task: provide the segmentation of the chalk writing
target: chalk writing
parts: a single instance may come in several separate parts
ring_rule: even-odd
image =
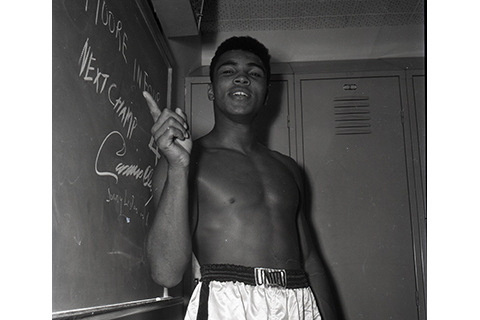
[[[148,79],[149,75],[148,75],[147,71],[143,70],[139,63],[138,65],[136,58],[135,60],[134,58],[133,78],[133,82],[135,82],[142,91],[146,91],[149,92],[157,103],[160,101],[161,96],[159,92],[155,92],[155,91],[152,86],[148,83]]]
[[[107,192],[108,193],[106,201],[108,203],[114,203],[118,209],[119,217],[125,218],[126,222],[130,223],[131,218],[126,214],[133,214],[139,216],[143,221],[147,216],[144,210],[139,210],[138,205],[137,207],[135,195],[129,193],[129,192],[126,188],[122,195],[115,193],[108,187]],[[142,207],[146,208],[146,204]]]
[[[78,75],[83,81],[91,83],[96,94],[105,95],[122,127],[122,132],[115,130],[105,136],[97,151],[94,167],[97,176],[113,178],[117,185],[121,179],[133,179],[140,182],[151,191],[154,171],[150,165],[144,167],[136,163],[129,162],[127,155],[127,141],[131,141],[136,128],[139,124],[134,111],[141,112],[141,108],[137,109],[129,99],[129,92],[123,92],[124,85],[121,83],[117,84],[110,74],[113,70],[107,69],[111,63],[103,63],[94,53],[95,46],[92,46],[93,40],[86,38],[80,53],[78,61]],[[108,0],[85,0],[84,12],[90,11],[95,26],[99,27],[99,32],[108,31],[115,49],[122,57],[124,62],[134,66],[127,68],[133,72],[133,79],[132,91],[137,88],[140,92],[145,91],[149,92],[156,102],[160,104],[162,96],[159,90],[155,90],[148,72],[135,57],[128,57],[128,37],[124,23],[115,14],[108,5]],[[118,194],[108,188],[106,196],[106,202],[115,204],[115,209],[126,222],[130,223],[133,215],[138,215],[147,222],[148,216],[147,207],[152,199],[152,194],[145,204],[137,203],[141,197],[137,198],[129,190],[125,190],[123,194]],[[153,137],[151,136],[147,147],[155,156],[155,166],[161,155]],[[133,147],[130,152],[139,152],[138,147]],[[105,45],[101,42],[99,50],[104,50]],[[117,158],[113,162],[111,158]]]
[[[161,156],[161,155],[158,147],[153,136],[151,136],[150,139],[148,146],[151,151],[155,154],[155,166],[157,163],[159,158],[160,160]]]
[[[141,179],[144,186],[151,189],[153,177],[153,170],[151,166],[148,166],[144,169],[139,168],[137,164],[128,164],[120,163],[115,166],[114,170],[108,171],[100,171],[98,167],[106,143],[112,136],[117,135],[120,137],[122,142],[115,154],[119,157],[123,157],[127,153],[125,140],[121,133],[117,131],[113,131],[107,135],[100,146],[99,150],[98,150],[95,162],[95,172],[100,176],[109,176],[115,179],[116,184],[119,180],[119,176],[132,177],[137,180]],[[108,154],[104,156],[106,157],[112,156]]]
[[[114,131],[110,133],[109,133],[103,141],[97,153],[96,159],[95,162],[95,172],[100,176],[109,176],[114,178],[117,184],[118,182],[118,175],[115,174],[111,172],[103,172],[98,169],[98,164],[101,152],[106,142],[111,136],[115,134],[120,136],[122,140],[122,145],[121,149],[116,152],[117,156],[121,156],[125,155],[126,150],[126,146],[125,141],[122,135],[118,131]]]
[[[74,235],[74,239],[76,243],[80,246],[83,240],[81,239],[77,239],[76,235],[75,237]]]
[[[109,75],[105,73],[102,73],[97,67],[95,78],[89,71],[96,71],[91,65],[92,61],[96,61],[96,59],[93,55],[91,48],[88,44],[89,39],[87,38],[81,52],[79,60],[80,70],[79,76],[83,76],[81,75],[84,74],[83,79],[86,81],[92,81],[96,86],[96,93],[102,93],[105,88]]]
[[[108,30],[118,41],[118,50],[122,55],[124,59],[125,63],[127,63],[127,58],[126,54],[128,37],[126,33],[123,30],[123,24],[121,20],[116,20],[114,15],[112,11],[107,8],[106,1],[97,0],[95,16],[95,25],[98,25],[99,21],[103,25],[108,28]],[[88,11],[88,5],[90,1],[86,0],[85,7],[85,11]]]
[[[79,76],[83,77],[84,80],[93,82],[96,86],[96,92],[100,94],[103,93],[109,78],[109,74],[102,72],[97,66],[96,71],[96,75],[94,74],[95,70],[91,63],[96,61],[96,59],[93,55],[93,51],[89,43],[89,38],[87,38],[81,52],[78,63],[80,67],[80,71]],[[127,127],[127,138],[131,139],[134,130],[137,126],[138,122],[137,118],[126,104],[124,99],[120,96],[118,92],[116,97],[113,97],[113,93],[117,87],[116,83],[111,83],[108,89],[108,98],[113,107],[113,109],[119,117],[124,128]]]
[[[143,261],[142,256],[136,256],[122,251],[116,250],[118,251],[115,251],[105,252],[110,255],[119,255],[127,258],[134,261],[133,262],[133,263],[138,264],[142,264],[144,260]],[[161,300],[157,300],[155,301],[159,301]],[[159,297],[158,299],[160,299]]]
[[[134,129],[137,127],[138,122],[137,118],[126,104],[124,99],[120,95],[115,99],[113,96],[112,90],[117,88],[117,84],[111,84],[108,90],[108,98],[113,107],[113,109],[121,120],[123,127],[127,127],[127,138],[129,139],[132,137]]]

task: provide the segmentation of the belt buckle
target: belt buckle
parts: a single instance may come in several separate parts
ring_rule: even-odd
[[[281,287],[286,288],[287,282],[286,271],[283,269],[259,268],[254,268],[256,286],[257,285],[259,286],[264,285],[268,287]]]

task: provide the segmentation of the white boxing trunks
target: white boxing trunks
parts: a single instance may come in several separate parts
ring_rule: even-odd
[[[195,288],[187,309],[185,320],[296,320],[320,320],[321,318],[314,296],[308,282],[306,275],[303,270],[294,270],[255,268],[231,265],[223,265],[215,264],[201,266],[201,272],[202,278]]]

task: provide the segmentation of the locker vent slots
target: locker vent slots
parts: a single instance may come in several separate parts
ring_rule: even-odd
[[[372,133],[371,128],[371,123],[369,97],[367,96],[350,96],[346,97],[340,97],[334,98],[335,130],[336,135],[347,135],[370,134]]]

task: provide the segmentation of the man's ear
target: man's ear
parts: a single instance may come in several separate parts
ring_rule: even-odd
[[[213,101],[215,98],[213,90],[213,88],[212,84],[208,84],[207,95],[208,95],[208,99],[211,101]]]

